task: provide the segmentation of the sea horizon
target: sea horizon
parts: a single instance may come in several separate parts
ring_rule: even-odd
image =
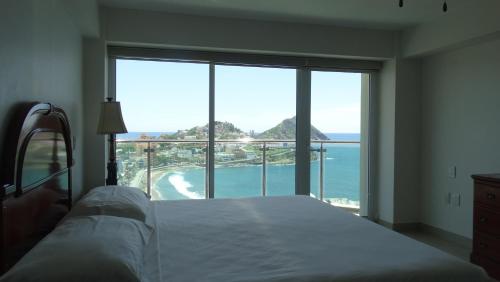
[[[172,134],[176,132],[157,132],[137,131],[133,131],[123,134],[117,134],[117,140],[124,140],[126,141],[140,139],[140,136],[144,134],[151,137],[157,138],[163,134]],[[360,141],[360,133],[343,133],[331,132],[329,133],[324,133],[330,140],[335,141]]]

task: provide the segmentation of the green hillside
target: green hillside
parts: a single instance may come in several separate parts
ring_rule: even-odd
[[[276,126],[257,135],[257,139],[278,139],[283,140],[287,139],[290,140],[296,138],[296,116],[288,119],[283,120],[281,123]],[[311,128],[311,140],[329,140],[329,138],[312,125]]]

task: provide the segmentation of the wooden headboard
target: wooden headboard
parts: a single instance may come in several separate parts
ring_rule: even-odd
[[[70,126],[66,114],[62,109],[47,103],[28,103],[19,105],[16,109],[8,130],[4,139],[3,156],[1,171],[0,212],[0,274],[5,272],[12,266],[41,239],[50,232],[71,207],[71,168],[73,164]]]

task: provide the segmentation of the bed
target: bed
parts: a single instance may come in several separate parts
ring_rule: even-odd
[[[480,268],[361,218],[306,196],[237,199],[194,200],[163,202],[152,202],[157,227],[146,255],[145,266],[151,281],[366,281],[486,281],[486,277]]]
[[[72,208],[71,203],[71,142],[69,124],[62,110],[49,104],[32,104],[23,109],[14,131],[18,141],[9,143],[16,151],[7,158],[13,166],[3,177],[2,206],[2,269],[5,273],[1,281],[258,281],[490,281],[481,268],[420,243],[366,220],[307,196],[167,201],[150,201],[136,188],[113,186],[95,188]],[[34,154],[36,161],[25,161],[28,154]],[[43,144],[31,149],[33,140]],[[38,171],[39,178],[32,176],[32,171]],[[31,176],[23,178],[29,170]],[[39,170],[32,168],[35,163]]]

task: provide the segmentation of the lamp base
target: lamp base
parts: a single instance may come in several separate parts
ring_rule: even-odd
[[[106,180],[106,185],[117,185],[117,166],[116,162],[108,162],[107,167],[108,176]]]
[[[107,174],[106,185],[117,185],[117,165],[116,161],[115,140],[115,136],[114,134],[110,134],[109,143],[109,161],[107,164]]]

